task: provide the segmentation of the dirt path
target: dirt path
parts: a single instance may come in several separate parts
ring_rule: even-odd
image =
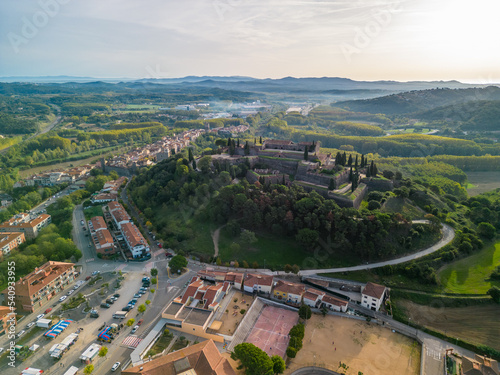
[[[218,245],[220,233],[220,230],[226,225],[223,225],[215,230],[212,234],[212,236],[214,247],[214,257],[218,257],[219,249]]]

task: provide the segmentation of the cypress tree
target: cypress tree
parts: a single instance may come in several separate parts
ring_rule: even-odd
[[[355,167],[357,170],[358,166],[358,155],[356,155],[355,162]]]
[[[192,149],[190,146],[188,149],[188,159],[191,163],[194,159]]]
[[[328,189],[331,190],[335,190],[336,186],[335,185],[335,180],[334,178],[330,178]]]
[[[237,146],[239,149],[240,145],[240,141],[238,137],[237,142]]]
[[[347,157],[346,152],[343,153],[343,159],[342,157],[343,162],[342,165],[344,166],[346,165]]]
[[[196,162],[193,158],[192,165],[194,170],[196,170],[197,167]]]
[[[374,164],[372,160],[373,165],[372,170],[371,172],[373,177],[376,177],[378,173],[378,170],[375,163]]]
[[[260,136],[259,143],[262,144],[262,136]]]
[[[351,165],[349,175],[349,180],[352,184],[353,180],[353,170]]]
[[[348,164],[348,166],[352,166],[352,161],[353,163],[352,156],[353,155],[349,155]]]
[[[228,148],[230,145],[231,147],[231,141],[232,141],[231,137],[229,137],[227,143]]]
[[[285,185],[286,185],[285,174],[283,174],[282,179],[282,184]]]
[[[342,165],[342,160],[341,160],[342,158],[340,152],[337,152],[335,159],[335,165]]]
[[[308,148],[306,145],[304,152],[304,160],[307,161],[308,161],[308,156],[309,158],[308,153]]]

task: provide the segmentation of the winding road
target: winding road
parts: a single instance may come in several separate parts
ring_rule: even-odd
[[[354,271],[373,269],[389,265],[394,265],[406,262],[420,258],[430,254],[438,250],[452,241],[455,236],[455,230],[448,225],[442,223],[442,238],[435,244],[425,249],[413,254],[394,259],[381,262],[367,264],[356,266],[338,268],[305,270],[299,272],[299,276],[307,276],[319,273],[334,273]],[[414,220],[413,224],[421,224],[428,223],[426,220]]]

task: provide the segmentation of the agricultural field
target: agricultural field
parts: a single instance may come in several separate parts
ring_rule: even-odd
[[[454,337],[479,345],[486,345],[496,350],[500,350],[500,326],[497,319],[500,315],[500,305],[496,304],[492,304],[473,306],[455,308],[443,307],[433,307],[421,305],[406,300],[399,302],[409,317],[418,324],[426,326],[449,336]]]
[[[500,188],[500,173],[496,172],[488,172],[485,171],[481,172],[466,172],[469,184],[467,187],[467,191],[470,196],[475,196],[480,194],[486,192]]]
[[[457,261],[445,266],[439,270],[438,277],[442,286],[442,291],[446,293],[469,294],[484,294],[494,285],[500,287],[500,281],[493,281],[489,280],[489,276],[495,267],[500,266],[500,242],[497,242],[475,254],[466,258]]]

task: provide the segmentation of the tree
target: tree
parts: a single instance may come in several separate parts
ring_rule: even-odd
[[[193,152],[191,147],[188,147],[188,159],[191,163],[194,159]]]
[[[102,346],[99,351],[98,354],[100,357],[104,357],[106,356],[108,352],[108,348],[106,346]]]
[[[151,281],[152,284],[156,285],[157,283],[157,278],[152,278]]]
[[[295,237],[298,242],[304,247],[309,250],[313,248],[318,240],[319,238],[319,234],[317,231],[307,228],[304,228],[300,229]]]
[[[92,373],[94,370],[94,366],[91,364],[90,364],[86,366],[83,371],[84,371],[84,374],[88,375]]]
[[[272,375],[274,370],[274,363],[264,351],[254,345],[250,343],[242,343],[235,346],[233,353],[231,355],[232,360],[238,360],[241,362],[241,366],[245,368],[245,373],[249,375]]]
[[[243,260],[242,263],[242,267],[245,268],[249,268],[249,265],[247,261],[245,260]]]
[[[500,288],[494,286],[488,290],[487,293],[496,303],[500,303]]]
[[[147,305],[148,305],[152,302],[150,300],[146,300],[145,303]]]
[[[194,161],[193,159],[192,164],[193,170],[197,170],[197,167],[195,159]]]
[[[156,268],[152,268],[150,271],[151,276],[156,277],[158,274],[158,269]]]
[[[495,236],[496,230],[494,226],[489,223],[485,222],[482,222],[478,224],[477,230],[479,235],[487,238],[488,239],[493,239]]]
[[[304,160],[307,161],[308,161],[309,157],[308,152],[309,154],[308,149],[308,147],[305,147],[304,152]]]
[[[257,239],[254,232],[247,230],[245,230],[241,233],[240,238],[241,242],[247,244],[252,244],[258,241],[257,240]]]
[[[275,355],[271,357],[271,359],[273,363],[273,370],[274,374],[281,374],[285,371],[286,367],[285,363],[281,356],[277,355]]]
[[[144,313],[146,310],[146,305],[144,304],[142,304],[138,306],[138,312],[140,313]]]
[[[257,262],[255,260],[252,264],[252,268],[257,269],[259,266]]]
[[[298,313],[300,318],[307,320],[311,318],[312,312],[310,306],[306,305],[307,304],[302,304],[299,309]]]
[[[324,318],[327,314],[328,312],[328,310],[324,305],[321,309],[321,312]]]
[[[353,163],[352,156],[350,153],[349,158],[347,164],[348,166],[352,166],[352,161]]]
[[[290,264],[286,264],[284,267],[284,271],[287,273],[293,272],[292,271],[292,266]]]
[[[330,190],[334,190],[336,189],[336,185],[335,180],[334,178],[330,178],[328,189]]]
[[[292,267],[291,271],[293,272],[291,273],[297,274],[298,274],[298,273],[300,270],[299,266],[295,264]]]
[[[208,173],[210,169],[210,165],[212,161],[212,157],[208,155],[209,156],[204,156],[198,160],[198,167],[202,172],[202,173],[206,174]]]
[[[259,141],[260,144],[262,144],[262,136],[260,136]]]
[[[132,318],[128,320],[126,324],[130,327],[131,326],[135,323],[135,319]]]
[[[187,266],[188,262],[186,258],[184,256],[180,255],[176,255],[171,259],[169,263],[169,267],[172,272],[177,272],[182,271],[183,268]]]

